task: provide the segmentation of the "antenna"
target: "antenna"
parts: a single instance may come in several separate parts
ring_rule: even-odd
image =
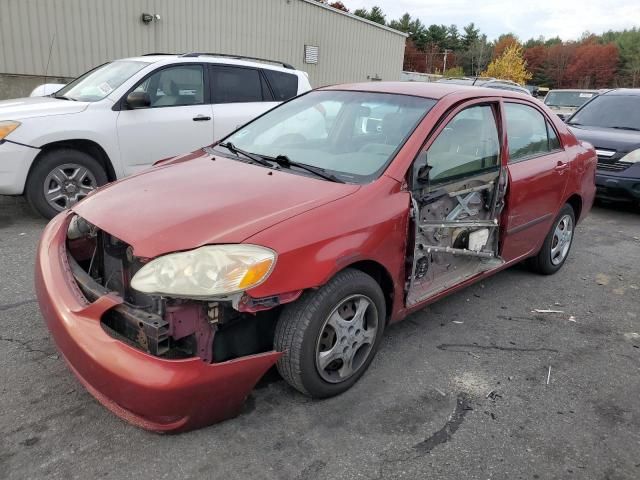
[[[50,43],[50,45],[48,57],[45,69],[44,78],[44,82],[46,85],[47,81],[47,78],[48,70],[52,54],[52,49],[55,41],[56,35],[56,33],[54,33]]]

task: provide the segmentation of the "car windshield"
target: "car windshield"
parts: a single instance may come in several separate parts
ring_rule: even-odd
[[[582,125],[610,128],[617,128],[635,130],[640,130],[640,96],[628,95],[603,95],[595,98],[570,118],[569,124]]]
[[[422,118],[435,104],[435,100],[411,96],[381,93],[327,90],[312,92],[290,101],[260,117],[228,137],[221,142],[268,159],[283,156],[294,162],[321,168],[343,181],[354,183],[365,183],[378,177],[386,167]],[[217,151],[229,153],[223,146],[216,146]]]
[[[598,94],[591,92],[573,92],[551,91],[546,96],[544,102],[547,106],[566,107],[579,107]]]
[[[103,99],[122,84],[133,75],[149,64],[146,62],[123,60],[124,61],[117,61],[103,65],[84,74],[57,92],[53,97],[88,102],[95,102]]]

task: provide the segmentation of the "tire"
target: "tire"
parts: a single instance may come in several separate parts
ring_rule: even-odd
[[[62,148],[43,152],[36,159],[26,183],[25,194],[29,203],[34,210],[46,218],[50,219],[60,212],[76,203],[92,190],[108,182],[107,174],[101,164],[90,155],[84,152],[67,148]]]
[[[375,355],[383,335],[386,317],[385,297],[378,283],[370,276],[358,270],[346,269],[338,274],[320,289],[305,292],[300,299],[284,308],[276,325],[274,344],[276,350],[284,352],[276,364],[280,375],[293,387],[304,394],[316,398],[324,398],[337,395],[349,389],[364,373]],[[338,354],[344,356],[331,361],[322,369],[321,364]],[[347,356],[351,358],[347,365],[344,360]],[[338,322],[339,330],[332,327]],[[360,308],[364,309],[362,315],[358,314]],[[353,312],[353,317],[345,320]],[[340,343],[346,337],[347,342]],[[329,335],[333,329],[334,335]]]
[[[534,272],[545,275],[550,275],[556,273],[564,264],[569,254],[573,240],[575,229],[575,214],[573,209],[569,204],[565,204],[554,221],[550,230],[545,239],[542,247],[536,256],[529,259],[529,266]],[[569,228],[568,240],[566,237],[567,224]],[[559,244],[565,242],[564,246]],[[561,227],[564,222],[564,229]],[[562,239],[563,231],[565,236]]]

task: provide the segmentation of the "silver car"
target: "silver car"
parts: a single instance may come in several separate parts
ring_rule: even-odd
[[[600,90],[572,89],[558,89],[549,91],[543,102],[563,120],[570,116],[580,107],[585,103],[600,93]]]

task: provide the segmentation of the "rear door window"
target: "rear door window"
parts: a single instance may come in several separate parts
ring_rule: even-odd
[[[263,71],[274,93],[275,99],[277,101],[285,101],[297,95],[298,89],[298,79],[297,75],[287,73],[274,70],[263,69]]]
[[[236,103],[259,102],[271,100],[270,93],[258,69],[229,66],[213,66],[211,75],[212,103],[216,104],[229,103]]]
[[[520,161],[533,156],[541,155],[560,148],[560,144],[555,132],[541,113],[533,107],[523,104],[509,103],[505,103],[505,112],[507,128],[507,135],[509,147],[509,162],[515,162]]]

